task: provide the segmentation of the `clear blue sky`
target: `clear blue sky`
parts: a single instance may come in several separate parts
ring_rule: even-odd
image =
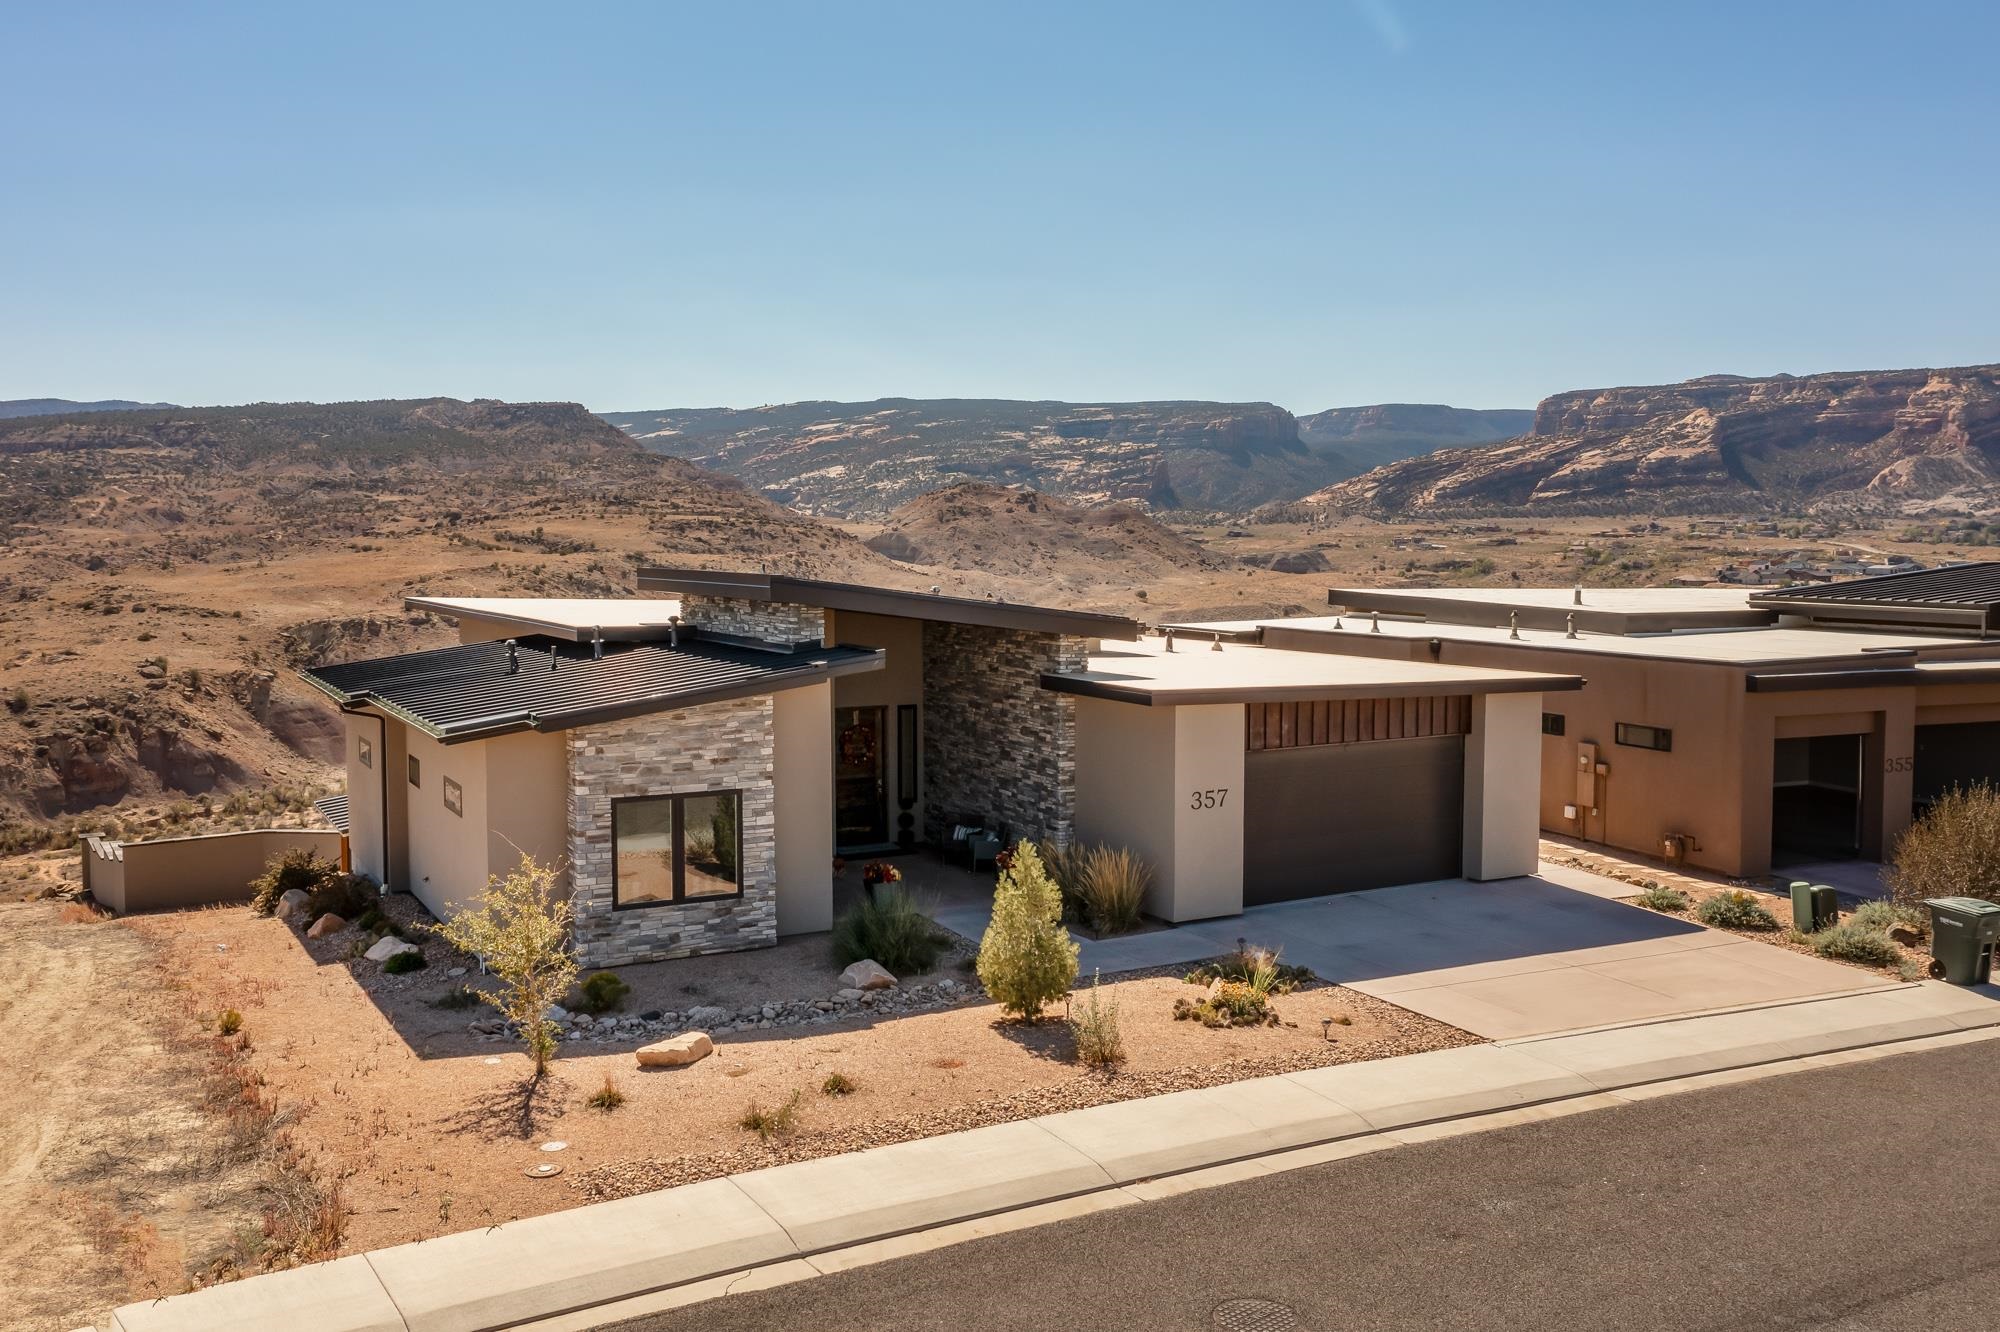
[[[1392,399],[1522,407],[1555,390],[1691,376],[2000,361],[1999,14],[1991,3],[1458,3],[1381,0],[1311,4],[543,4],[122,5],[1,0],[0,396],[133,397],[195,403],[439,395],[578,400],[599,409],[897,395],[1271,400],[1298,411]]]

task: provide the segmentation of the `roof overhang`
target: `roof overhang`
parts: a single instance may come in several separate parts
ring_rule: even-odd
[[[406,609],[419,610],[455,619],[473,618],[518,627],[522,636],[537,635],[585,643],[600,635],[606,641],[647,641],[664,637],[682,608],[675,600],[639,598],[576,599],[564,598],[491,598],[412,595],[402,598]]]
[[[967,598],[759,573],[641,567],[637,574],[639,590],[759,602],[802,605],[816,608],[1011,630],[1135,642],[1144,628],[1132,618],[1116,615],[1013,603],[995,599]]]
[[[1511,617],[1520,627],[1563,630],[1573,624],[1576,629],[1618,635],[1628,635],[1700,628],[1754,627],[1775,624],[1778,612],[1748,604],[1741,608],[1694,607],[1649,609],[1592,607],[1588,604],[1553,605],[1508,601],[1502,591],[1489,601],[1434,595],[1423,589],[1332,588],[1328,593],[1328,605],[1360,612],[1374,611],[1444,623],[1487,626],[1508,625]]]
[[[1953,663],[1940,670],[1936,663],[1873,669],[1862,668],[1816,671],[1752,672],[1746,676],[1746,686],[1749,692],[1790,692],[1815,690],[2000,683],[2000,660],[1989,664]]]

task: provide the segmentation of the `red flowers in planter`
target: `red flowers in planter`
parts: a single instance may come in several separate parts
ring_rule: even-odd
[[[863,872],[863,884],[871,887],[880,884],[893,884],[901,881],[902,877],[901,872],[894,865],[884,861],[876,861],[865,865]]]

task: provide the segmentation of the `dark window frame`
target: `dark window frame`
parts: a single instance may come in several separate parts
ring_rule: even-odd
[[[1561,737],[1566,735],[1566,714],[1546,712],[1541,713],[1541,735]]]
[[[408,783],[413,788],[421,789],[421,767],[419,758],[415,755],[406,755],[406,772]]]
[[[614,912],[741,900],[746,894],[743,880],[744,804],[742,788],[720,788],[617,797],[611,800],[611,834],[612,908]],[[618,868],[618,812],[622,805],[669,800],[672,809],[669,836],[673,854],[670,897],[628,903],[621,899]],[[736,801],[736,892],[729,894],[713,893],[690,897],[685,894],[685,801],[718,796],[734,797]]]
[[[1652,725],[1619,722],[1614,725],[1614,743],[1623,746],[1664,753],[1672,752],[1672,729]],[[1640,732],[1649,733],[1650,739],[1633,738]]]

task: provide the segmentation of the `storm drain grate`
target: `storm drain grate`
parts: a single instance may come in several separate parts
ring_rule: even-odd
[[[1261,1299],[1233,1299],[1216,1306],[1211,1313],[1212,1324],[1223,1332],[1292,1332],[1300,1326],[1296,1312],[1286,1305]]]

